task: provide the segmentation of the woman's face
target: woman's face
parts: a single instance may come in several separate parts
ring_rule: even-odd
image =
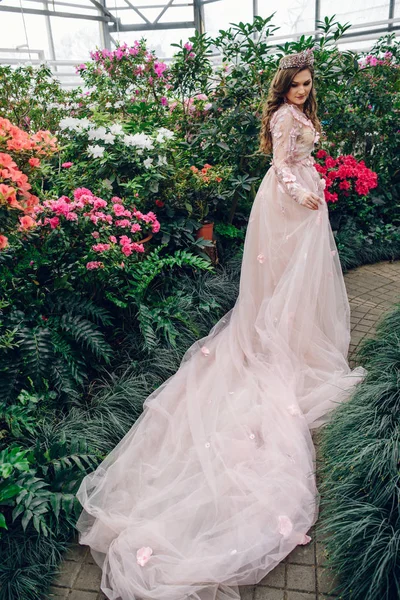
[[[312,85],[312,77],[311,73],[309,69],[305,69],[300,72],[296,74],[291,83],[289,90],[286,94],[286,98],[288,102],[296,105],[303,110],[303,105],[311,91]]]

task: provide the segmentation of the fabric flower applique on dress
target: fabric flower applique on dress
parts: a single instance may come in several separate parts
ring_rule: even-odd
[[[288,407],[287,409],[290,415],[291,414],[293,416],[299,416],[302,414],[299,408],[294,404],[293,404],[289,406]]]
[[[137,562],[140,566],[144,566],[148,561],[153,553],[153,552],[152,548],[148,547],[141,547],[137,552],[136,554],[137,558]]]
[[[279,532],[285,537],[289,537],[293,529],[293,524],[291,520],[288,516],[284,515],[282,515],[278,517],[279,527],[278,526]]]
[[[265,257],[261,252],[257,257],[257,261],[261,264],[265,262]]]
[[[201,349],[201,351],[204,356],[208,356],[210,354],[210,350],[205,346],[204,345]]]
[[[289,195],[299,204],[303,204],[303,199],[308,192],[297,181],[297,179],[291,168],[296,161],[297,140],[301,130],[300,125],[305,125],[314,129],[312,122],[300,113],[298,109],[286,104],[278,109],[271,117],[270,127],[273,143],[273,159],[271,164],[280,185],[279,190],[284,189],[285,193]]]
[[[301,540],[301,541],[298,542],[298,545],[304,545],[308,544],[311,540],[312,538],[306,534],[304,534]]]

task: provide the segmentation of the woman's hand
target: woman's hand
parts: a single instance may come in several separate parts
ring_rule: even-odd
[[[318,203],[322,205],[322,201],[320,197],[316,194],[313,192],[308,192],[303,196],[301,204],[312,210],[314,210],[318,209]]]

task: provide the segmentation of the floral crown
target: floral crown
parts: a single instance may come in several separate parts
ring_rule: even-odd
[[[279,69],[285,69],[295,67],[301,67],[310,65],[312,66],[314,62],[313,48],[309,48],[298,53],[289,55],[282,57],[279,63]]]

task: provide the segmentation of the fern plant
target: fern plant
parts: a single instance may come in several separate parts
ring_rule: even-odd
[[[26,384],[28,379],[32,380],[36,389],[44,388],[46,382],[62,396],[71,399],[77,398],[82,387],[88,378],[88,371],[100,363],[109,364],[112,356],[112,349],[105,337],[104,329],[112,324],[111,317],[105,309],[96,305],[93,301],[78,294],[62,292],[57,294],[55,298],[50,298],[41,316],[15,309],[11,309],[0,323],[0,336],[9,338],[9,344],[3,344],[3,349],[0,355],[0,395],[6,402],[15,397]]]

